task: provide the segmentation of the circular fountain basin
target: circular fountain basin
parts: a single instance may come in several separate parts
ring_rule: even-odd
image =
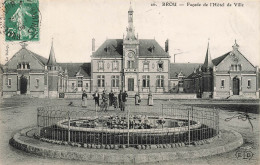
[[[165,117],[163,118],[164,124],[161,124],[157,122],[161,120],[161,118],[157,116],[148,116],[148,119],[149,123],[153,123],[153,127],[149,128],[141,128],[135,129],[134,127],[129,129],[125,128],[125,127],[120,129],[118,128],[110,128],[107,126],[102,125],[102,123],[100,123],[96,122],[96,124],[93,129],[88,127],[83,124],[86,123],[90,121],[96,120],[98,118],[88,117],[84,117],[76,119],[70,119],[70,121],[67,119],[61,120],[56,123],[57,127],[72,131],[94,132],[99,133],[103,132],[112,133],[150,133],[154,134],[159,133],[181,133],[186,132],[190,129],[195,129],[201,127],[201,126],[200,122],[194,121],[190,121],[190,125],[188,125],[188,120],[186,119],[182,119],[174,117]],[[107,120],[111,116],[104,116],[103,118]]]

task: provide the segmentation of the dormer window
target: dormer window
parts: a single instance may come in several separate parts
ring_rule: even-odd
[[[163,62],[158,62],[158,68],[157,66],[158,70],[159,71],[163,71]]]
[[[149,48],[147,49],[152,53],[154,53],[155,47],[154,45]]]
[[[105,52],[110,52],[111,48],[108,46],[107,46],[104,48]]]

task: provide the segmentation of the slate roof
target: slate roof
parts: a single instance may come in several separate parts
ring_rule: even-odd
[[[25,54],[23,55],[28,54],[30,54],[36,58],[38,60],[44,65],[46,65],[48,60],[46,58],[39,55],[25,48],[21,48],[17,53],[14,54],[16,55],[20,55],[18,56]],[[6,66],[11,59],[5,64]]]
[[[59,63],[59,64],[63,69],[63,70],[67,69],[68,75],[70,77],[75,77],[78,72],[79,72],[79,70],[81,75],[82,73],[83,77],[90,78],[91,76],[91,63]]]
[[[141,39],[140,41],[139,39],[140,45],[140,57],[169,57],[169,54],[165,52],[163,48],[159,45],[157,41],[153,39]],[[151,51],[151,50],[154,46],[154,52]]]
[[[200,63],[171,63],[170,66],[170,77],[171,79],[176,78],[178,78],[178,75],[181,71],[186,78],[189,76],[189,75],[193,73],[194,69],[198,68],[200,64],[201,66],[202,64]]]
[[[48,59],[39,55],[34,53],[30,51],[37,59],[45,65],[47,64]],[[28,51],[29,51],[29,50],[28,49]]]
[[[216,66],[230,54],[230,52],[229,52],[225,54],[212,60],[213,64]]]
[[[123,39],[108,39],[93,53],[92,57],[109,58],[114,58],[119,57],[119,58],[123,56]],[[169,54],[166,52],[164,50],[157,42],[156,40],[152,39],[140,39],[139,42],[140,43],[139,50],[139,57],[169,57]]]

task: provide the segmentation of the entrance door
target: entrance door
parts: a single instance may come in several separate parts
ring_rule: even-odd
[[[20,81],[20,88],[21,94],[26,94],[27,90],[27,78],[25,76],[21,76]]]
[[[240,89],[239,79],[235,77],[233,80],[233,95],[239,95],[239,87]]]
[[[133,78],[129,78],[128,81],[128,91],[134,91],[134,79]]]

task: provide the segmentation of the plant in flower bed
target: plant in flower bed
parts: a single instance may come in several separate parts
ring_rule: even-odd
[[[163,129],[163,125],[164,125],[166,121],[165,120],[163,117],[159,117],[159,118],[156,122],[160,125],[162,126]]]
[[[129,128],[132,129],[148,129],[155,128],[159,125],[150,121],[147,116],[141,115],[130,115],[129,118]],[[125,116],[120,117],[118,116],[110,116],[107,121],[106,124],[107,127],[113,129],[127,129],[128,124],[127,119]]]
[[[74,121],[70,123],[70,126],[77,127],[93,128],[94,128],[98,126],[98,120],[96,119],[89,119],[87,120],[80,120]]]

